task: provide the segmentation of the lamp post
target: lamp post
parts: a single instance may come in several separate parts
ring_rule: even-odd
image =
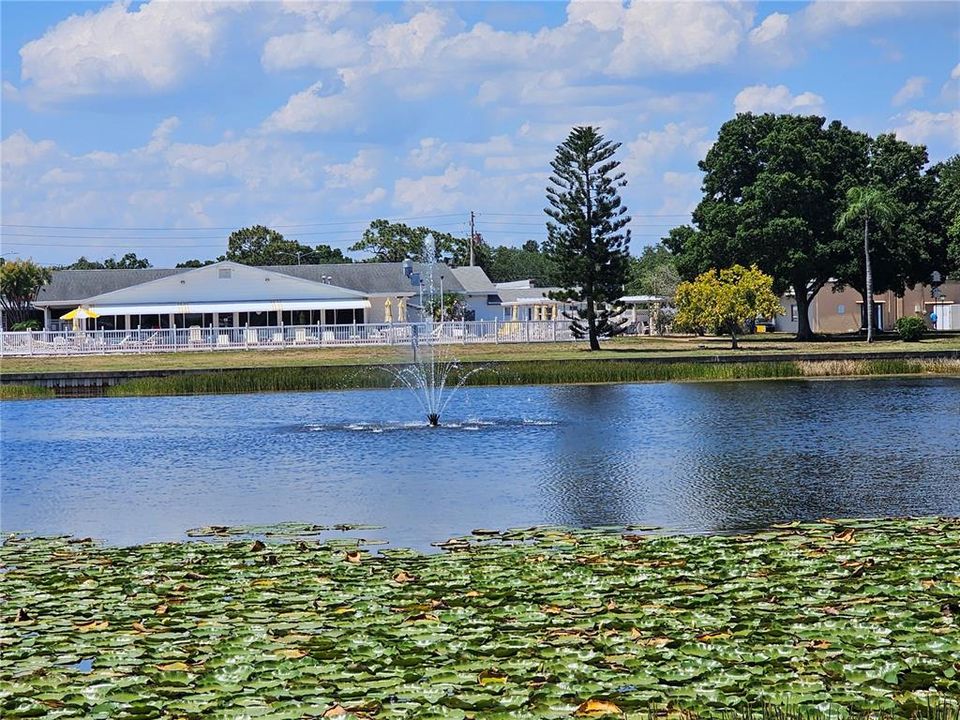
[[[443,323],[444,319],[444,301],[443,284],[444,276],[442,273],[440,276],[440,304],[439,308],[440,316],[440,322]]]
[[[298,266],[302,264],[302,257],[312,255],[317,252],[314,250],[309,250],[307,251],[282,251],[277,254],[282,255],[296,257],[297,259],[297,264]]]

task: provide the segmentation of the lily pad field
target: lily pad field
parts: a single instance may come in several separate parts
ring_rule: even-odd
[[[737,535],[669,535],[642,528],[479,530],[424,553],[364,543],[357,529],[290,525],[272,528],[205,528],[194,541],[115,547],[83,539],[7,536],[1,550],[0,713],[3,717],[98,718],[457,718],[674,717],[956,717],[960,693],[960,519],[922,518],[898,520],[826,520]]]

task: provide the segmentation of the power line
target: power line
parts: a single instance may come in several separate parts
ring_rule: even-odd
[[[487,230],[478,233],[482,235],[487,234],[507,234],[516,236],[531,237],[547,237],[546,233],[534,233],[525,231],[499,230]],[[631,237],[652,237],[661,238],[665,235],[662,233],[631,233]]]
[[[546,222],[538,223],[512,222],[498,222],[487,222],[483,225],[505,226],[544,227]],[[646,224],[633,223],[629,223],[629,227],[674,227],[674,223],[669,222]]]
[[[97,226],[41,225],[36,225],[9,223],[1,223],[0,227],[8,227],[32,229],[94,230],[105,231],[122,231],[126,230],[147,231],[167,231],[171,232],[203,230],[226,230],[233,231],[239,229],[239,226],[172,227]],[[370,225],[371,219],[359,220],[301,224],[297,225],[270,225],[270,229],[291,229],[307,227],[319,227],[357,224]],[[451,217],[461,217],[464,213],[453,213],[387,218],[388,222],[402,222],[416,220]]]
[[[2,237],[49,238],[53,239],[120,240],[129,240],[133,241],[148,240],[217,240],[222,241],[226,239],[223,235],[181,236],[166,237],[162,236],[127,236],[113,235],[107,236],[87,235],[39,234],[4,232]],[[356,234],[357,229],[346,229],[342,230],[321,231],[298,233],[298,237]],[[437,223],[433,227],[457,227],[462,226],[462,222]]]
[[[544,213],[498,213],[482,212],[477,214],[480,217],[487,216],[510,217],[544,217]],[[664,214],[648,213],[630,213],[631,217],[647,218],[660,217],[690,217],[691,213]]]

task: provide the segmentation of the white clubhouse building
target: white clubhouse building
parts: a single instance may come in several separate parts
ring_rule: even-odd
[[[225,261],[198,268],[107,270],[55,270],[52,281],[41,290],[33,307],[43,312],[45,330],[68,329],[72,324],[61,317],[81,307],[92,315],[86,322],[86,330],[113,330],[355,325],[420,321],[420,290],[404,273],[403,263],[360,263],[255,267]],[[559,304],[545,297],[549,289],[526,287],[522,289],[494,285],[480,267],[451,268],[439,263],[432,267],[434,291],[459,294],[467,307],[466,319],[478,321],[555,320]],[[414,263],[413,270],[428,282],[429,267]]]

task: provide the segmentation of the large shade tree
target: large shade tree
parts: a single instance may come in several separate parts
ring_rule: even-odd
[[[711,268],[753,264],[773,278],[775,293],[793,289],[798,307],[798,338],[810,338],[809,305],[814,296],[831,277],[844,250],[842,233],[834,226],[847,190],[863,172],[869,137],[852,131],[836,121],[826,125],[822,117],[743,113],[722,125],[717,140],[699,166],[704,173],[703,198],[692,215],[696,227],[677,228],[663,241],[676,255],[680,275],[688,280]]]
[[[873,302],[874,288],[869,233],[871,224],[880,231],[889,231],[893,226],[898,214],[898,206],[888,193],[877,188],[856,186],[849,189],[847,193],[847,206],[836,222],[839,230],[855,225],[862,227],[865,287],[864,293],[866,317],[867,341],[872,343],[874,332]]]
[[[0,260],[0,300],[8,327],[26,321],[32,310],[32,304],[36,299],[42,287],[51,282],[52,274],[50,270],[28,259],[16,259],[14,260]]]
[[[564,142],[557,148],[546,193],[549,207],[544,210],[548,214],[546,252],[556,265],[558,282],[564,290],[557,297],[578,302],[578,309],[570,316],[572,331],[577,338],[588,338],[590,350],[599,350],[599,337],[613,335],[623,331],[625,325],[614,319],[620,310],[616,303],[628,278],[630,230],[625,227],[631,220],[618,192],[627,183],[614,156],[621,144],[607,140],[593,126],[575,127]]]

